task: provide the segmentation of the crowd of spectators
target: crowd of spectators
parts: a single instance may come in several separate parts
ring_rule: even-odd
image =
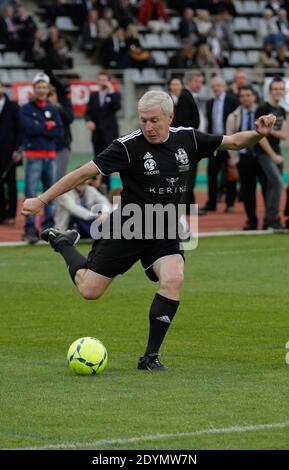
[[[233,19],[237,14],[233,0],[210,0],[206,1],[190,0],[179,1],[161,0],[110,0],[72,1],[56,0],[52,2],[43,2],[39,4],[46,29],[39,29],[37,19],[27,12],[23,3],[19,0],[7,2],[2,10],[0,21],[0,41],[8,50],[20,52],[26,61],[33,63],[38,67],[57,69],[68,69],[73,67],[73,49],[79,48],[90,57],[91,62],[104,67],[120,69],[131,67],[149,67],[158,65],[143,43],[140,33],[152,32],[156,33],[171,32],[179,39],[180,47],[169,51],[169,66],[173,68],[186,68],[197,67],[214,68],[230,66],[230,54],[235,46]],[[287,68],[288,64],[287,60],[289,40],[288,2],[269,1],[265,6],[256,31],[256,43],[263,46],[257,65],[261,67],[278,67]],[[70,16],[76,35],[61,32],[57,26],[57,18]],[[176,14],[181,19],[172,26],[171,21]]]

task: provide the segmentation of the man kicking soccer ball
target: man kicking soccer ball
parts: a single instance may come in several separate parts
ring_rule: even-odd
[[[26,199],[21,214],[28,216],[37,213],[54,198],[70,190],[86,180],[100,174],[107,175],[113,172],[119,172],[122,180],[123,188],[120,207],[123,213],[133,205],[137,205],[144,214],[147,205],[158,204],[164,206],[169,203],[176,206],[182,202],[186,191],[190,187],[188,183],[194,163],[204,157],[214,158],[216,151],[235,150],[254,145],[271,132],[276,118],[272,115],[261,116],[255,123],[255,130],[236,133],[230,136],[209,135],[190,128],[176,128],[170,127],[173,117],[173,101],[167,93],[160,91],[149,91],[143,95],[138,104],[140,129],[113,141],[111,145],[93,160],[68,174],[37,198]],[[159,350],[179,305],[179,296],[184,274],[184,260],[183,249],[177,231],[174,239],[166,235],[170,228],[167,226],[163,237],[145,237],[145,230],[141,229],[141,237],[130,238],[123,235],[119,238],[103,238],[95,241],[87,259],[73,247],[79,239],[78,231],[73,230],[62,233],[54,228],[45,230],[41,235],[65,260],[71,277],[83,297],[90,300],[99,298],[110,284],[116,275],[125,273],[136,261],[140,260],[148,277],[153,281],[159,281],[159,287],[151,306],[149,316],[150,326],[147,346],[143,356],[138,360],[138,370],[163,371],[169,370],[159,361]],[[127,217],[123,217],[122,222],[124,228]]]

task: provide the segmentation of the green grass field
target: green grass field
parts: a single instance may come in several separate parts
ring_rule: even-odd
[[[197,250],[186,253],[186,279],[182,294],[181,305],[163,348],[162,361],[171,368],[169,373],[159,374],[136,370],[136,363],[146,344],[148,311],[156,286],[149,282],[138,264],[124,276],[117,278],[102,299],[91,302],[81,299],[67,274],[63,260],[47,246],[0,248],[1,281],[0,285],[1,305],[1,395],[0,448],[83,449],[289,449],[289,365],[285,363],[286,344],[289,340],[289,262],[288,258],[289,238],[286,234],[201,239]],[[76,339],[83,336],[95,336],[105,343],[109,356],[109,364],[101,376],[79,377],[72,374],[65,363],[68,346]],[[81,252],[87,253],[90,246],[82,245]]]

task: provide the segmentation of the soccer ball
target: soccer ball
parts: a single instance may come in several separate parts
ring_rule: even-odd
[[[94,375],[102,373],[107,363],[108,357],[107,352],[105,347],[98,339],[91,337],[85,337],[75,340],[71,345],[68,351],[67,356],[68,364],[74,373],[78,375]]]

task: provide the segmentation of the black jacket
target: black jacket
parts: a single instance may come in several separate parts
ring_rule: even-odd
[[[0,114],[0,166],[1,172],[6,168],[10,161],[12,156],[13,152],[19,148],[21,144],[21,133],[20,114],[18,105],[12,101],[5,95],[5,103],[1,113]]]
[[[91,94],[90,97],[89,102],[85,116],[86,121],[93,121],[96,126],[96,130],[101,132],[106,144],[109,145],[113,140],[119,136],[118,128],[118,124],[117,120],[116,113],[121,107],[121,97],[119,92],[109,93],[106,96],[105,101],[103,106],[100,106],[99,95],[98,91]]]
[[[178,127],[180,126],[198,128],[200,124],[200,118],[198,108],[191,92],[187,89],[183,89],[175,109],[175,115],[173,121],[173,126]]]

